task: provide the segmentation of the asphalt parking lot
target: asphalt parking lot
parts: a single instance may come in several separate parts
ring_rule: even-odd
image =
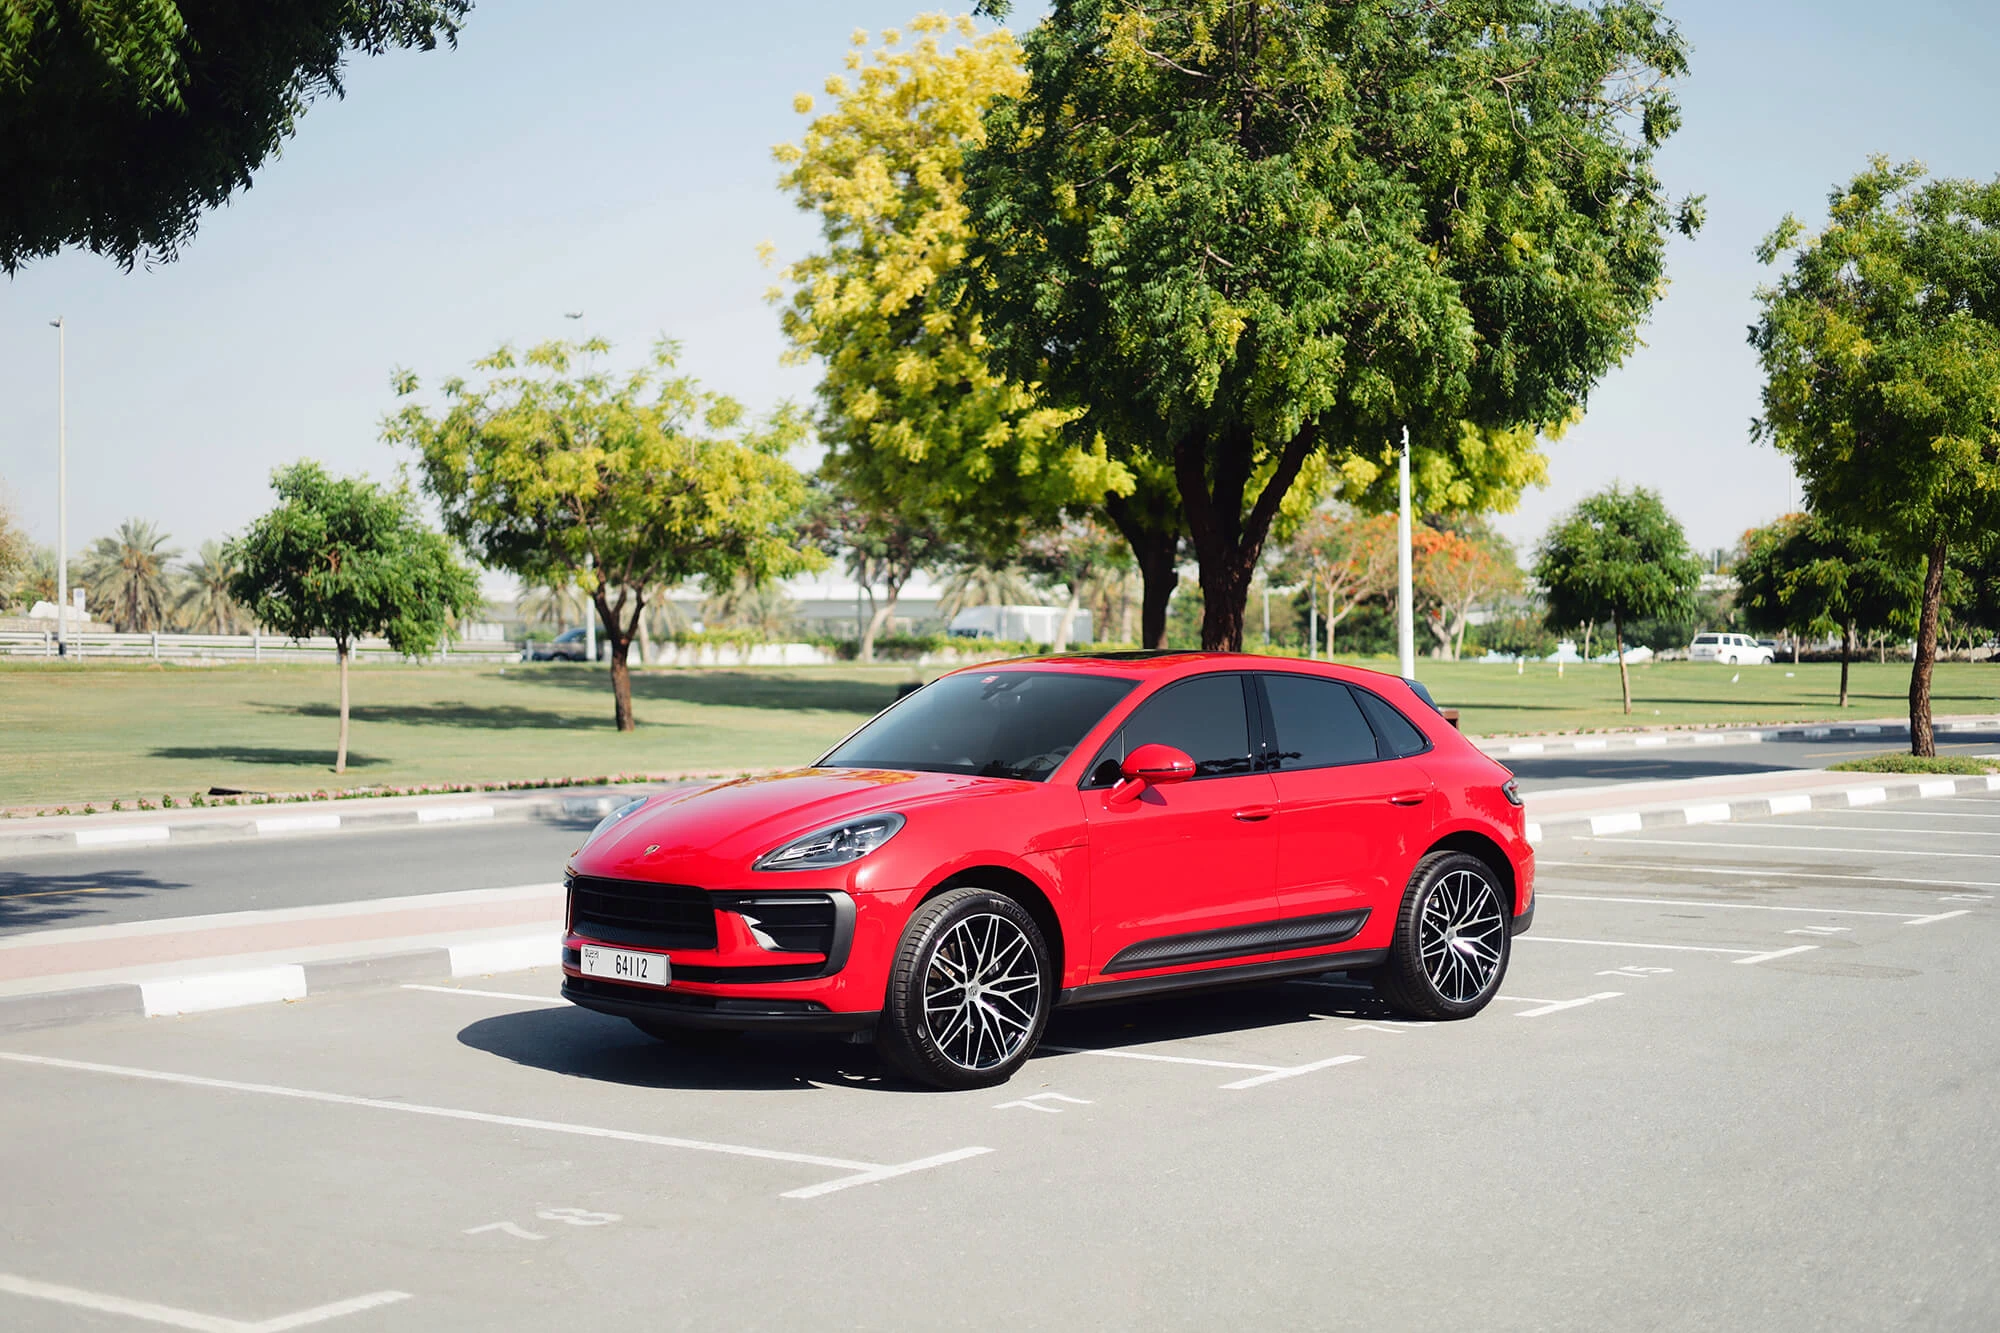
[[[1520,939],[1500,1002],[1465,1024],[1401,1023],[1337,973],[1312,981],[1059,1015],[1038,1058],[1005,1088],[941,1095],[888,1079],[869,1048],[771,1037],[689,1052],[559,1002],[548,970],[196,1015],[9,1034],[0,1046],[0,1328],[382,1329],[909,1327],[1459,1326],[1476,1328],[1993,1327],[2000,1323],[2000,1084],[1990,984],[2000,872],[2000,793],[1543,844],[1536,929]]]

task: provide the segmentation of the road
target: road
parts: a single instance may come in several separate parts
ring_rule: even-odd
[[[1504,741],[1493,745],[1501,761],[1514,771],[1525,791],[1564,789],[1636,781],[1652,781],[1719,776],[1789,769],[1817,769],[1848,760],[1908,751],[1907,739],[1831,737],[1823,739],[1710,746],[1671,746],[1654,749],[1611,749],[1585,754],[1507,755]],[[2000,730],[1942,733],[1936,737],[1939,754],[1990,754],[2000,750]]]
[[[868,1047],[753,1037],[724,1052],[680,1050],[559,1002],[547,970],[167,1019],[104,1022],[1,1039],[0,1326],[18,1330],[138,1329],[168,1318],[199,1329],[538,1330],[554,1327],[959,1327],[1465,1326],[1484,1329],[1982,1327],[2000,1326],[2000,1106],[1988,979],[1999,938],[2000,793],[1546,844],[1536,930],[1519,939],[1502,998],[1473,1022],[1398,1022],[1341,977],[1061,1016],[1040,1055],[1006,1088],[954,1095],[919,1091],[886,1076]]]

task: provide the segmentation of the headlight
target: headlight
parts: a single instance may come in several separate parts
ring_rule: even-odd
[[[650,797],[640,796],[632,798],[612,811],[597,823],[579,847],[579,851],[590,845],[612,826],[644,805]]]
[[[752,870],[771,871],[821,869],[845,865],[874,851],[897,833],[907,821],[900,813],[884,813],[854,819],[810,833],[758,858],[753,864]]]

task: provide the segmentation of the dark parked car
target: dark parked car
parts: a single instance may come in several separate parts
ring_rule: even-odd
[[[584,662],[587,657],[586,631],[581,628],[573,628],[563,632],[548,643],[530,643],[524,651],[523,661],[567,661]]]

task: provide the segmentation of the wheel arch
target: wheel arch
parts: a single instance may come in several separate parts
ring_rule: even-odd
[[[1426,855],[1441,851],[1457,851],[1470,854],[1485,862],[1501,879],[1507,898],[1509,918],[1517,915],[1519,905],[1517,880],[1512,860],[1498,842],[1483,833],[1468,829],[1460,829],[1439,838],[1427,849]]]
[[[1001,865],[983,864],[958,869],[926,891],[916,907],[954,889],[975,887],[999,893],[1018,901],[1035,921],[1049,951],[1057,988],[1065,984],[1067,960],[1061,920],[1050,898],[1034,880],[1017,869]]]

